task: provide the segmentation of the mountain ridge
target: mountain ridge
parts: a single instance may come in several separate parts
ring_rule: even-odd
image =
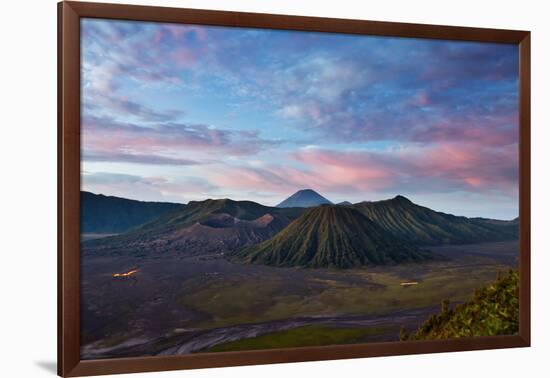
[[[456,244],[462,244],[495,241],[502,241],[516,239],[518,234],[517,222],[501,221],[477,218],[470,218],[439,212],[423,206],[416,204],[402,195],[398,195],[393,198],[379,201],[363,201],[352,206],[377,223],[383,228],[396,236],[419,245]]]
[[[141,253],[149,250],[155,252],[174,252],[186,255],[194,255],[204,253],[223,252],[254,243],[258,243],[276,234],[298,216],[302,209],[287,208],[281,209],[266,206],[250,201],[236,201],[229,199],[208,199],[203,201],[192,201],[178,211],[171,212],[160,217],[151,222],[131,230],[124,234],[84,242],[83,247],[86,252],[93,253]]]
[[[265,253],[265,243],[283,233],[307,211],[323,221],[325,243],[318,249],[326,257],[292,261],[279,259],[283,267],[289,265],[320,267],[326,266],[341,267],[358,266],[362,264],[380,264],[413,260],[419,246],[485,242],[517,239],[518,222],[459,217],[435,211],[416,204],[401,195],[387,200],[371,202],[366,201],[352,205],[324,205],[308,208],[282,208],[265,206],[252,201],[237,201],[229,199],[209,199],[202,201],[192,201],[145,224],[135,227],[123,234],[82,242],[83,253],[112,254],[134,254],[143,255],[159,253],[174,253],[186,255],[195,255],[213,253],[233,253],[262,244]],[[317,249],[315,240],[307,241],[300,235],[315,235],[295,229],[285,237],[292,238],[304,248],[292,246],[292,241],[276,240],[272,246],[280,252],[278,245],[290,246],[300,252],[314,253]],[[394,244],[399,244],[408,255],[403,257],[390,255],[388,259],[375,259],[380,248],[394,253]],[[343,257],[334,258],[327,245],[345,247],[340,254],[350,253],[349,262]],[[270,257],[247,258],[242,256],[244,261],[273,264]],[[341,217],[327,216],[327,209],[342,209]],[[372,247],[365,252],[354,240],[355,236]],[[310,219],[301,223],[305,231],[315,219]],[[388,239],[396,241],[393,245]]]
[[[337,204],[337,205],[348,206],[350,206],[354,204],[349,201],[343,201],[338,203]]]
[[[81,205],[81,233],[117,233],[126,232],[131,229],[147,223],[167,213],[178,209],[186,205],[167,202],[159,202],[141,201],[94,193],[86,191],[80,191]]]

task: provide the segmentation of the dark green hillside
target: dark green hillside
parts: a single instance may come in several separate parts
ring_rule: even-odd
[[[416,332],[409,336],[402,330],[401,340],[422,340],[482,336],[509,335],[516,334],[519,329],[519,273],[511,270],[508,274],[500,277],[489,286],[476,291],[472,300],[457,306],[450,310],[448,301],[443,302],[441,312],[429,318]]]
[[[81,233],[121,233],[151,221],[167,213],[184,207],[184,205],[172,203],[152,202],[145,202],[98,194],[82,191],[81,194]]]
[[[490,227],[495,227],[499,230],[507,234],[508,235],[513,236],[513,239],[517,239],[519,234],[519,218],[515,218],[512,220],[504,221],[506,220],[499,220],[483,218],[470,218],[471,221],[476,223],[489,224]]]
[[[415,204],[403,196],[397,196],[392,199],[373,202],[362,202],[352,206],[360,211],[387,231],[396,236],[420,245],[454,244],[512,240],[518,238],[517,224],[513,222],[499,221],[493,221],[485,219],[460,217],[435,211]]]
[[[307,210],[297,219],[282,231],[272,238],[260,244],[240,250],[234,253],[234,257],[245,262],[279,266],[324,267],[349,268],[364,265],[372,265],[424,260],[433,257],[429,252],[421,251],[416,247],[391,235],[358,211],[349,207],[333,205],[326,205]]]
[[[196,254],[216,252],[222,252],[236,248],[261,242],[271,237],[289,224],[296,217],[304,210],[291,208],[281,209],[264,206],[250,201],[235,201],[228,199],[214,200],[210,199],[203,201],[192,201],[178,211],[173,211],[149,223],[121,235],[83,242],[83,246],[86,251],[114,251],[118,253],[126,251],[143,253],[171,251],[175,252],[180,251],[189,254]]]

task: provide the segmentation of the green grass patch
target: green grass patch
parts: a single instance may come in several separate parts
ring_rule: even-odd
[[[253,338],[240,340],[217,345],[210,349],[209,352],[216,352],[237,351],[282,348],[303,347],[343,344],[347,344],[360,342],[363,338],[386,332],[388,328],[345,328],[311,325],[263,335]]]
[[[340,314],[379,314],[408,309],[438,305],[445,298],[455,301],[464,301],[470,298],[475,289],[485,285],[494,279],[497,271],[507,268],[501,265],[459,266],[448,263],[433,263],[419,265],[413,264],[374,270],[365,269],[349,270],[345,272],[335,272],[329,276],[321,279],[304,272],[304,276],[289,284],[282,276],[278,276],[276,269],[261,277],[249,276],[209,280],[198,283],[184,285],[180,291],[179,303],[209,316],[198,323],[189,326],[204,328],[222,327],[237,324],[260,322],[304,316]],[[410,281],[412,276],[414,281],[419,281],[418,285],[406,288],[399,286],[401,282]],[[355,276],[358,280],[350,281],[350,276]],[[288,286],[292,286],[292,292],[287,291]],[[417,272],[421,268],[426,270],[421,273]]]

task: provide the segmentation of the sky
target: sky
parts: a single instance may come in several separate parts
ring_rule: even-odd
[[[459,215],[509,219],[518,217],[518,53],[516,45],[257,29],[217,27],[93,19],[81,19],[82,64],[81,113],[82,190],[140,200],[180,202],[218,198],[255,201],[272,207],[299,189],[311,188],[334,202],[376,200],[402,195],[429,208]]]

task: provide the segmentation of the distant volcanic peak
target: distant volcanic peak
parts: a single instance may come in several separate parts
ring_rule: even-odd
[[[302,189],[297,191],[296,193],[309,194],[314,194],[318,195],[318,193],[312,189],[308,188],[304,189]]]
[[[344,201],[340,202],[336,205],[343,205],[347,206],[352,205],[352,203],[348,201]]]
[[[318,206],[324,204],[331,204],[333,203],[318,193],[311,189],[303,189],[298,191],[276,206],[280,208],[291,207],[313,207]]]

